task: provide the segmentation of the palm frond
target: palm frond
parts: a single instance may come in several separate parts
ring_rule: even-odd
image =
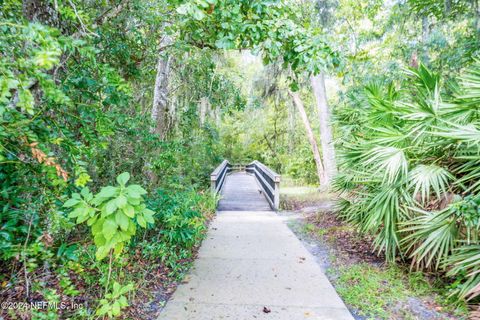
[[[408,169],[408,163],[403,150],[399,148],[378,146],[373,148],[363,156],[364,164],[367,166],[371,166],[377,174],[383,172],[384,181],[388,183],[393,183],[402,179],[407,175]]]
[[[422,202],[423,203],[429,200],[433,190],[437,199],[441,198],[448,188],[449,181],[455,179],[449,171],[441,167],[431,164],[433,165],[419,165],[410,171],[408,176],[409,184],[409,189],[414,188],[413,197],[420,193]]]
[[[400,238],[398,230],[398,224],[406,219],[407,215],[403,207],[403,203],[412,203],[405,191],[400,188],[391,187],[391,188],[381,187],[370,200],[366,209],[366,213],[361,224],[362,231],[378,232],[374,242],[375,248],[379,251],[384,250],[388,261],[393,261],[399,252],[400,243]]]
[[[480,295],[480,245],[465,245],[454,250],[452,256],[448,258],[445,264],[446,267],[453,266],[446,275],[457,277],[466,273],[467,279],[458,289],[452,292],[462,298],[470,300]]]
[[[405,223],[401,233],[409,234],[402,240],[402,244],[407,244],[406,251],[410,253],[410,258],[412,258],[412,263],[418,268],[423,267],[427,268],[432,267],[438,269],[442,262],[446,260],[455,247],[459,234],[459,228],[456,222],[455,210],[451,205],[442,210],[435,212],[430,212],[415,208],[410,209],[419,214],[417,217]]]

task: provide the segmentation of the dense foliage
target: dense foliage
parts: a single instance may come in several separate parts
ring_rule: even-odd
[[[433,270],[451,280],[455,299],[477,301],[480,291],[479,223],[480,187],[479,113],[480,63],[478,59],[480,16],[477,1],[434,1],[328,0],[303,2],[259,0],[147,0],[82,1],[78,0],[5,0],[0,3],[0,277],[1,298],[56,302],[70,300],[88,307],[71,310],[2,310],[0,316],[48,319],[114,317],[133,311],[128,306],[138,293],[132,284],[158,273],[164,284],[181,277],[201,240],[217,200],[207,191],[209,174],[223,157],[240,164],[257,158],[300,184],[315,184],[319,181],[312,142],[324,139],[319,95],[309,88],[314,75],[330,76],[325,86],[334,116],[334,135],[340,172],[334,184],[342,199],[341,216],[375,237],[376,250],[384,252],[389,262],[404,260],[419,269]],[[291,97],[295,91],[305,104],[301,121]]]
[[[377,234],[375,244],[378,250],[384,251],[391,262],[398,256],[411,259],[416,268],[444,269],[458,280],[464,279],[457,289],[460,296],[472,298],[478,295],[480,285],[478,255],[472,248],[478,244],[479,234],[478,172],[479,158],[478,140],[479,136],[477,108],[480,64],[476,63],[459,78],[458,85],[450,84],[456,91],[447,93],[440,77],[423,66],[408,71],[398,90],[394,84],[386,85],[372,84],[366,87],[365,96],[366,107],[357,108],[355,128],[350,128],[350,119],[342,118],[351,135],[344,141],[343,170],[337,181],[337,188],[348,192],[341,211],[342,216],[359,226],[362,231]]]
[[[215,205],[214,199],[206,191],[208,174],[220,159],[217,132],[211,120],[200,124],[197,115],[197,98],[208,95],[214,108],[241,108],[242,99],[225,75],[216,74],[215,61],[220,58],[211,52],[179,44],[170,48],[171,52],[183,55],[183,60],[172,62],[177,71],[170,76],[177,89],[170,99],[176,101],[176,113],[171,112],[169,138],[163,140],[151,130],[150,110],[161,25],[168,16],[164,14],[174,7],[165,2],[118,1],[99,5],[96,1],[3,1],[0,17],[0,138],[0,229],[2,300],[16,298],[23,301],[74,301],[83,307],[73,310],[1,310],[11,315],[53,319],[71,317],[117,316],[128,305],[126,294],[131,298],[135,273],[125,274],[125,268],[136,259],[135,246],[148,239],[144,259],[151,262],[149,268],[165,268],[172,278],[182,273],[205,229],[205,224]],[[201,81],[209,86],[196,87]],[[126,186],[129,179],[135,183]]]

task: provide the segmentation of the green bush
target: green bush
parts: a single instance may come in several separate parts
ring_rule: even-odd
[[[480,209],[479,205],[480,177],[480,129],[478,104],[480,80],[480,62],[475,62],[458,80],[458,84],[447,86],[456,90],[452,92],[442,88],[442,78],[422,65],[418,68],[407,71],[407,78],[398,85],[373,83],[365,88],[364,101],[368,104],[351,106],[351,110],[341,110],[340,125],[351,134],[343,141],[341,159],[341,173],[335,182],[337,189],[342,192],[341,213],[344,218],[358,226],[361,231],[376,234],[375,245],[379,251],[384,251],[389,261],[395,261],[398,257],[410,259],[416,268],[438,269],[447,271],[450,276],[464,279],[455,292],[458,298],[474,299],[480,292],[478,255],[475,249],[479,244],[480,231],[479,226]]]

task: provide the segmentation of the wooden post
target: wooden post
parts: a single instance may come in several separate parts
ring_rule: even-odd
[[[211,179],[210,177],[211,185],[211,191],[214,195],[216,192],[216,187],[217,175],[215,174],[211,174]]]
[[[277,210],[279,209],[280,201],[280,176],[276,176],[275,179],[274,197],[274,209]]]

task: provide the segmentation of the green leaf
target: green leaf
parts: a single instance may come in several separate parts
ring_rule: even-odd
[[[114,298],[118,297],[120,289],[121,289],[121,285],[117,282],[115,281],[113,284],[113,296]]]
[[[133,198],[129,196],[128,199],[129,204],[133,205],[131,206],[136,206],[140,204],[142,199],[140,198],[142,197],[138,198]]]
[[[118,227],[117,223],[112,219],[109,218],[108,220],[107,218],[103,224],[102,231],[104,237],[108,240],[110,240],[115,234]]]
[[[88,218],[87,225],[90,226],[91,226],[97,221],[98,217],[99,216],[95,216],[91,217],[89,220]]]
[[[109,311],[110,307],[108,304],[105,304],[100,307],[102,308],[97,309],[96,314],[98,316],[102,316],[104,315]]]
[[[121,195],[120,196],[116,198],[116,204],[118,208],[123,208],[127,203],[127,198],[125,196]]]
[[[176,10],[180,15],[186,15],[188,13],[189,9],[189,5],[187,4],[183,4],[179,6],[178,6]]]
[[[117,182],[124,187],[130,178],[130,174],[127,172],[125,172],[121,174],[116,178]]]
[[[82,223],[91,217],[89,216],[90,210],[90,208],[86,207],[84,207],[80,214],[77,218],[77,219],[76,223],[78,224]]]
[[[17,104],[17,106],[21,108],[22,111],[26,111],[29,114],[33,115],[34,113],[33,106],[34,108],[34,99],[32,93],[27,89],[20,89],[18,94],[19,100]]]
[[[131,283],[127,284],[129,285],[124,286],[120,289],[118,293],[120,294],[118,295],[123,295],[128,292],[134,289],[134,285]]]
[[[128,306],[128,302],[125,296],[120,296],[118,300],[121,306],[122,307],[126,307]]]
[[[144,215],[137,215],[137,221],[140,226],[144,228],[146,228],[146,221],[144,217],[142,216]]]
[[[125,215],[131,218],[133,218],[135,214],[135,212],[134,207],[128,204],[126,205],[122,209]]]
[[[129,185],[126,189],[128,196],[132,198],[137,198],[135,199],[142,198],[140,197],[148,192],[143,188],[141,186],[137,185],[133,184],[135,185]]]
[[[92,233],[95,237],[95,235],[101,233],[104,221],[105,220],[101,218],[92,225]]]
[[[154,223],[154,219],[153,216],[154,212],[153,211],[148,209],[144,209],[143,214],[144,217],[147,223],[151,223],[152,224]]]
[[[118,188],[116,187],[110,186],[106,186],[108,187],[103,187],[99,193],[95,196],[102,198],[108,198],[113,197],[117,194]]]
[[[72,207],[74,206],[80,202],[79,200],[75,199],[74,200],[73,198],[68,200],[64,203],[63,207],[70,208],[68,207]]]
[[[112,214],[117,208],[117,199],[112,199],[106,204],[105,209],[105,213],[108,215]]]
[[[118,301],[115,301],[112,306],[112,315],[114,316],[116,316],[120,315],[121,310],[120,305]]]
[[[127,230],[129,225],[129,220],[127,216],[123,213],[121,211],[117,211],[116,215],[115,216],[115,222],[119,225],[122,230]]]
[[[83,207],[79,207],[77,208],[71,212],[69,213],[68,217],[71,218],[75,218],[79,216],[82,212],[84,208]]]
[[[225,37],[220,39],[215,42],[215,46],[220,49],[234,49],[235,47],[235,43],[227,37]]]
[[[124,246],[124,242],[119,242],[115,245],[114,249],[114,253],[116,256],[116,257],[120,256],[121,252],[122,253]]]
[[[96,259],[99,261],[105,258],[108,254],[110,250],[109,249],[107,246],[101,246],[97,248],[96,255]]]

